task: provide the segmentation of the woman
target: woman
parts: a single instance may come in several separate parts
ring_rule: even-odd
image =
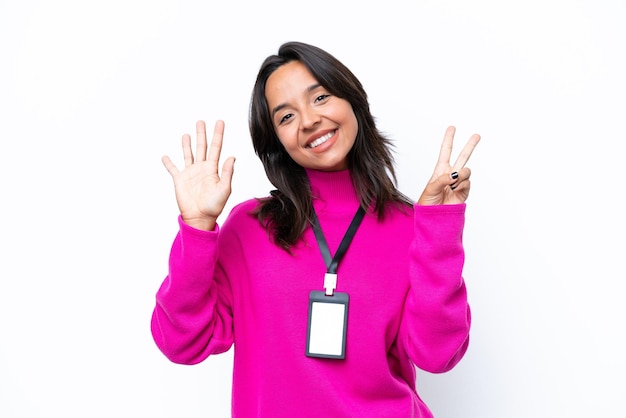
[[[158,348],[174,363],[193,364],[234,347],[232,417],[429,417],[433,416],[415,390],[415,367],[434,373],[447,372],[461,360],[469,343],[470,313],[462,272],[464,260],[462,237],[470,171],[465,165],[480,137],[473,134],[453,166],[449,163],[455,129],[447,129],[434,173],[415,205],[397,189],[389,140],[377,130],[363,87],[351,71],[327,52],[305,43],[291,42],[281,46],[277,55],[268,56],[260,68],[251,100],[250,129],[253,145],[275,190],[264,198],[247,200],[234,207],[221,227],[216,222],[230,196],[234,159],[227,158],[219,175],[218,166],[224,129],[223,121],[217,121],[209,149],[203,121],[198,122],[195,157],[188,134],[183,137],[184,170],[179,171],[167,156],[162,161],[173,178],[180,213],[179,230],[171,250],[169,272],[157,294],[151,330]]]

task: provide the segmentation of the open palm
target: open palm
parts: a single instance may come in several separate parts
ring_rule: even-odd
[[[198,229],[210,230],[214,228],[217,218],[222,212],[231,193],[231,188],[235,157],[230,157],[223,163],[221,175],[217,172],[222,147],[224,128],[224,121],[218,120],[215,125],[210,147],[207,146],[206,127],[204,121],[197,121],[196,126],[196,147],[195,158],[192,151],[190,135],[186,134],[182,136],[182,146],[185,166],[183,170],[179,170],[167,155],[162,158],[162,162],[172,177],[174,182],[177,203],[183,220],[189,225]]]

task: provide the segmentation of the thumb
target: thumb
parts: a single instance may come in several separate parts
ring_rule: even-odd
[[[231,157],[227,158],[222,167],[221,176],[221,180],[227,182],[229,185],[232,184],[232,179],[234,171],[234,169],[235,157]]]

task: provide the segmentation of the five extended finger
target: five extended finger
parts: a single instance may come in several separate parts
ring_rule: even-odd
[[[221,120],[217,120],[215,124],[213,135],[208,155],[208,160],[211,164],[212,168],[217,172],[223,141],[224,127],[224,122]]]
[[[175,176],[179,171],[177,168],[168,156],[163,156],[161,160],[163,164],[167,170],[170,174],[170,175]]]
[[[165,167],[165,168],[169,174],[173,177],[177,174],[178,174],[178,169],[167,155],[163,155],[165,156],[161,157],[161,161]]]
[[[229,157],[224,163],[222,169],[222,171],[220,177],[220,181],[224,182],[230,186],[232,183],[232,178],[233,178],[235,158],[233,157]]]
[[[204,121],[200,120],[196,122],[196,161],[205,161],[206,159],[207,145],[206,126]]]
[[[188,134],[184,134],[182,138],[182,145],[185,167],[187,167],[191,166],[194,162],[194,158],[193,154],[191,150],[191,139],[189,135]]]

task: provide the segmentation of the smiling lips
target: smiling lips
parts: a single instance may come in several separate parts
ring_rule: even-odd
[[[310,149],[315,148],[329,140],[331,138],[332,138],[335,133],[335,131],[326,134],[308,144],[308,145],[305,147]]]

